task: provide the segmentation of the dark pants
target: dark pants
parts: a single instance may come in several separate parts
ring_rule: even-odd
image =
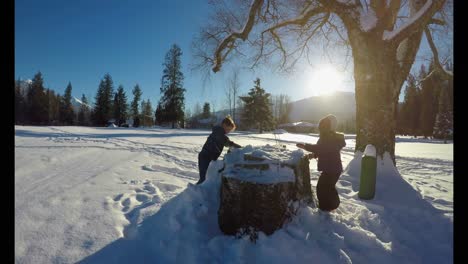
[[[199,180],[196,184],[200,184],[205,181],[207,169],[211,161],[211,159],[209,156],[202,153],[199,153],[198,158],[198,163],[200,179]]]
[[[318,181],[316,191],[317,189],[317,196],[319,204],[319,209],[326,211],[331,211],[339,207],[340,201],[339,196],[336,190],[335,185],[340,177],[341,173],[334,174],[330,174],[323,172],[320,176]]]

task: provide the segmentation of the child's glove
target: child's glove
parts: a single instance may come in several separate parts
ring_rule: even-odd
[[[232,141],[232,145],[231,146],[235,148],[243,148],[241,146],[233,142]]]
[[[305,149],[305,144],[299,143],[297,144],[296,145],[296,146],[302,149]]]

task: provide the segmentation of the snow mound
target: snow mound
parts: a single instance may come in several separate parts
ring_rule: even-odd
[[[364,152],[364,156],[367,156],[376,157],[376,150],[374,146],[370,144],[368,145],[367,145]]]
[[[255,148],[249,145],[241,149],[236,149],[224,156],[225,166],[223,174],[226,177],[231,177],[246,181],[264,184],[269,184],[281,182],[294,182],[295,180],[294,172],[292,168],[285,165],[294,165],[304,156],[304,152],[301,149],[292,151],[284,148],[268,145]],[[256,169],[248,168],[249,166],[264,165],[263,168]],[[249,156],[251,160],[246,160],[244,156]]]

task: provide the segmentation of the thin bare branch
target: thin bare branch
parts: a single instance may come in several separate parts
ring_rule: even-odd
[[[290,25],[298,25],[302,26],[306,24],[311,17],[316,15],[322,13],[326,12],[326,9],[322,7],[317,7],[312,9],[311,9],[299,17],[298,17],[294,19],[284,21],[273,26],[263,31],[262,33],[264,32],[273,31],[279,28],[284,27]]]
[[[263,4],[263,0],[253,0],[252,4],[250,8],[249,15],[246,23],[242,32],[233,32],[222,41],[217,48],[215,52],[215,64],[213,68],[212,67],[213,72],[219,72],[222,63],[226,57],[226,55],[230,52],[232,48],[228,50],[224,56],[221,54],[227,47],[228,49],[228,44],[231,44],[235,42],[235,40],[239,38],[245,41],[251,31],[255,21],[255,17],[257,13]]]
[[[283,61],[281,67],[285,67],[284,66],[286,62],[287,54],[284,48],[280,39],[277,34],[274,31],[270,31],[271,34],[278,44],[280,49],[283,54]]]
[[[340,38],[343,42],[343,43],[348,44],[349,44],[349,41],[341,34],[339,29],[334,24],[330,22],[326,22],[334,29],[335,29],[335,31]]]

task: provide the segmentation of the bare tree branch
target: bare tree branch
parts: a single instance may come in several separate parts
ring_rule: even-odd
[[[344,21],[349,22],[349,26],[353,26],[354,25],[353,21],[353,17],[350,13],[349,11],[354,11],[358,12],[358,9],[363,9],[363,7],[360,1],[358,0],[352,2],[354,3],[345,3],[335,0],[318,0],[327,10],[328,12],[335,13]]]
[[[356,1],[354,1],[351,3],[345,3],[335,0],[318,0],[321,4],[334,12],[338,12],[355,8],[356,7],[361,7],[363,6],[359,3],[356,3]]]
[[[292,63],[292,65],[294,65],[304,53],[305,49],[309,50],[308,43],[313,36],[315,36],[316,32],[320,29],[323,33],[323,26],[328,22],[330,17],[330,13],[326,13],[321,19],[322,20],[313,30],[306,38],[299,47],[289,54],[291,56],[300,51],[299,56],[296,57]],[[325,33],[322,34],[327,38]],[[281,66],[284,67],[284,64]],[[305,53],[308,54],[308,53],[309,52]]]
[[[331,27],[334,29],[335,29],[335,31],[339,37],[343,42],[343,43],[348,44],[349,44],[349,43],[348,39],[345,38],[340,32],[340,31],[333,23],[327,22],[330,26]]]
[[[299,17],[298,17],[294,19],[284,21],[273,26],[263,31],[262,33],[264,32],[273,31],[279,28],[284,27],[290,25],[298,25],[302,26],[306,24],[311,17],[316,15],[322,13],[326,12],[326,9],[322,7],[316,7],[318,8],[313,8],[309,10]]]
[[[443,6],[447,0],[427,0],[425,4],[412,16],[410,18],[408,22],[400,27],[390,32],[384,32],[384,40],[391,42],[395,47],[399,44],[405,39],[415,32],[424,28],[432,18],[436,12],[440,10]]]
[[[440,63],[439,58],[438,52],[434,42],[430,31],[428,27],[426,26],[424,31],[428,42],[430,47],[433,54],[433,59],[435,67],[435,69],[427,76],[432,75],[433,72],[439,72],[441,75],[445,80],[449,80],[453,78],[453,74],[445,70]]]
[[[317,30],[313,30],[313,33],[306,37],[306,41],[302,42],[299,49],[290,54],[286,51],[288,49],[284,46],[282,37],[276,31],[277,29],[292,25],[297,25],[299,36],[301,39],[304,32],[311,32],[305,27],[308,23],[315,24],[315,21],[322,21],[319,27],[324,27],[332,10],[339,12],[343,12],[360,6],[362,4],[355,1],[350,1],[347,3],[334,0],[319,0],[317,1],[305,1],[300,12],[301,15],[297,17],[278,22],[262,32],[261,31],[260,42],[255,42],[260,51],[255,57],[253,65],[257,65],[261,57],[263,57],[267,51],[264,50],[265,42],[264,33],[270,33],[276,47],[282,54],[282,58],[281,68],[285,66],[287,56],[294,54],[299,51],[303,53],[307,45],[306,43],[310,40]],[[251,32],[256,19],[255,16],[259,16],[262,21],[268,19],[267,14],[270,15],[273,22],[278,20],[283,16],[275,12],[273,15],[270,10],[276,11],[276,2],[269,0],[265,6],[263,13],[259,13],[263,5],[264,0],[253,0],[249,10],[249,16],[242,32],[231,32],[221,41],[218,40],[219,45],[216,47],[214,55],[212,71],[217,73],[220,69],[222,64],[230,53],[234,50],[238,51],[237,49],[236,40],[240,38],[245,42]],[[345,37],[340,33],[338,28],[329,22],[330,28],[333,28],[344,43],[348,43]],[[311,18],[322,13],[327,13],[326,19],[322,19],[311,20]],[[296,31],[296,29],[291,29],[291,31]],[[205,62],[210,60],[205,59]],[[255,45],[253,41],[251,44]]]
[[[446,22],[445,21],[440,19],[432,18],[429,23],[430,24],[445,25],[446,25]]]
[[[244,41],[246,40],[254,24],[256,14],[259,10],[263,4],[263,0],[253,0],[252,4],[250,8],[249,15],[246,23],[242,32],[233,32],[222,41],[217,48],[215,52],[215,64],[213,68],[212,67],[213,72],[219,72],[222,63],[226,57],[227,54],[232,50],[232,46],[236,39],[240,38]],[[231,45],[225,55],[220,54],[227,48],[230,43]]]
[[[394,26],[396,22],[397,16],[401,6],[401,0],[392,0],[389,5],[388,9],[386,11],[387,19],[385,20],[384,27],[385,30],[393,30]]]
[[[287,55],[285,50],[282,44],[281,40],[276,33],[273,30],[271,31],[270,32],[278,44],[280,49],[283,54],[283,62],[281,66],[281,67],[285,67],[284,66],[286,62]]]

